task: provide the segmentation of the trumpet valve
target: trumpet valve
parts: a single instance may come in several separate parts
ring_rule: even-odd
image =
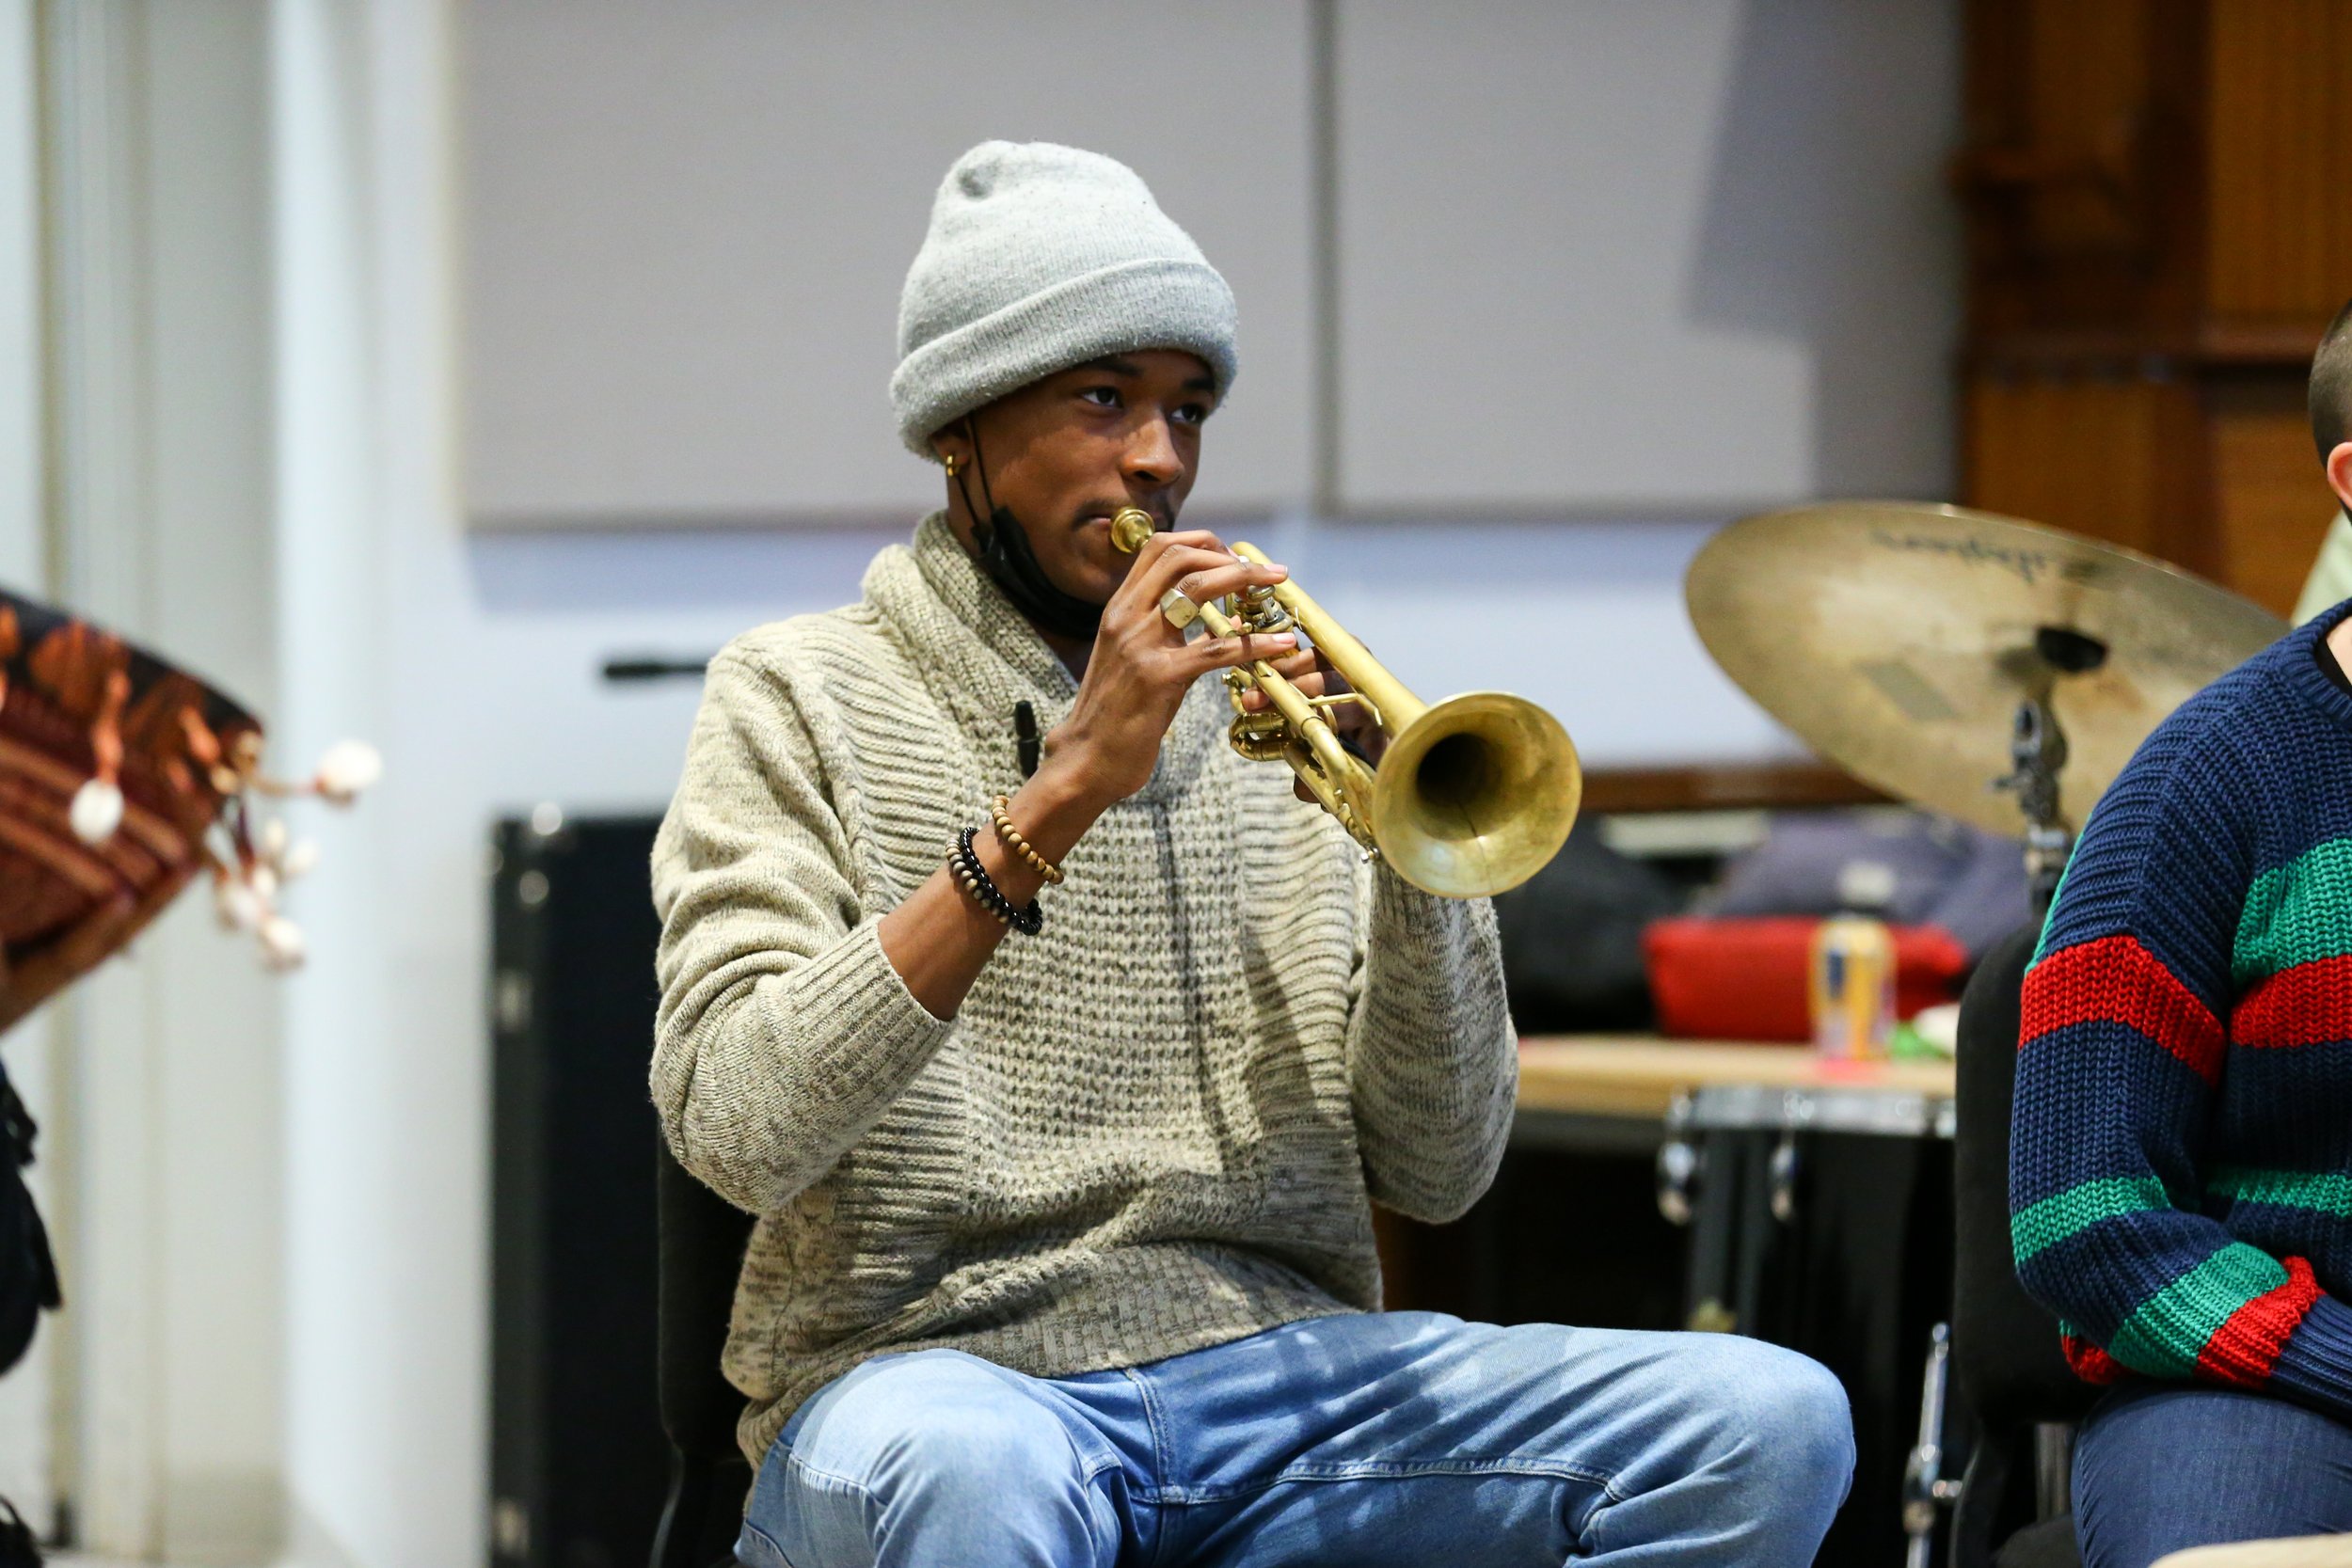
[[[1245,758],[1254,761],[1281,761],[1287,756],[1290,738],[1287,722],[1279,713],[1270,709],[1254,712],[1238,712],[1229,726],[1229,738],[1233,749]]]
[[[1276,597],[1271,587],[1258,586],[1243,590],[1234,596],[1237,623],[1243,630],[1255,634],[1275,633],[1291,630],[1295,625],[1294,618]]]

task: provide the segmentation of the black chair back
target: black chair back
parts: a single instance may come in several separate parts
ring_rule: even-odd
[[[754,1222],[684,1170],[657,1138],[659,1246],[659,1397],[662,1423],[674,1448],[672,1484],[653,1549],[651,1568],[706,1568],[713,1562],[728,1562],[751,1474],[737,1442],[737,1424],[746,1402],[720,1370],[736,1286]]]
[[[2039,930],[2031,927],[2004,940],[1982,959],[1963,998],[1958,1044],[1955,1148],[1955,1291],[1951,1354],[1956,1384],[1980,1426],[1954,1523],[1954,1568],[1984,1568],[2006,1535],[2032,1518],[2030,1455],[2035,1423],[2079,1421],[2098,1394],[2074,1377],[2062,1357],[2058,1320],[2026,1294],[2016,1278],[2010,1227],[2009,1155],[2023,982]]]

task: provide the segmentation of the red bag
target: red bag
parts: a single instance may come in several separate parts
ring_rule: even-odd
[[[1682,1038],[1804,1042],[1812,1037],[1807,988],[1812,937],[1822,922],[1809,917],[1725,918],[1678,917],[1654,922],[1644,930],[1645,956],[1660,1033]],[[1957,939],[1938,927],[1892,927],[1897,960],[1896,1003],[1898,1017],[1908,1019],[1922,1008],[1954,999],[1967,969],[1966,954]]]

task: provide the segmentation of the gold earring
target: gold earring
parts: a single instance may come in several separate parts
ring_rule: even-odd
[[[952,478],[956,475],[958,465],[958,456],[952,452],[946,455],[944,459],[945,469],[947,477]]]

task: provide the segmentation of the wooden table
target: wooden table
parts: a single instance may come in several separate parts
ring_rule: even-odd
[[[1954,1092],[1954,1070],[1949,1061],[1850,1062],[1823,1059],[1803,1045],[1667,1039],[1659,1036],[1593,1036],[1533,1037],[1522,1040],[1518,1104],[1522,1113],[1631,1118],[1661,1124],[1678,1095],[1719,1085],[1755,1085],[1772,1088],[1889,1090],[1948,1100]]]
[[[2336,1535],[2262,1541],[2201,1547],[2174,1553],[2158,1560],[2153,1568],[2352,1568],[2352,1536]]]

